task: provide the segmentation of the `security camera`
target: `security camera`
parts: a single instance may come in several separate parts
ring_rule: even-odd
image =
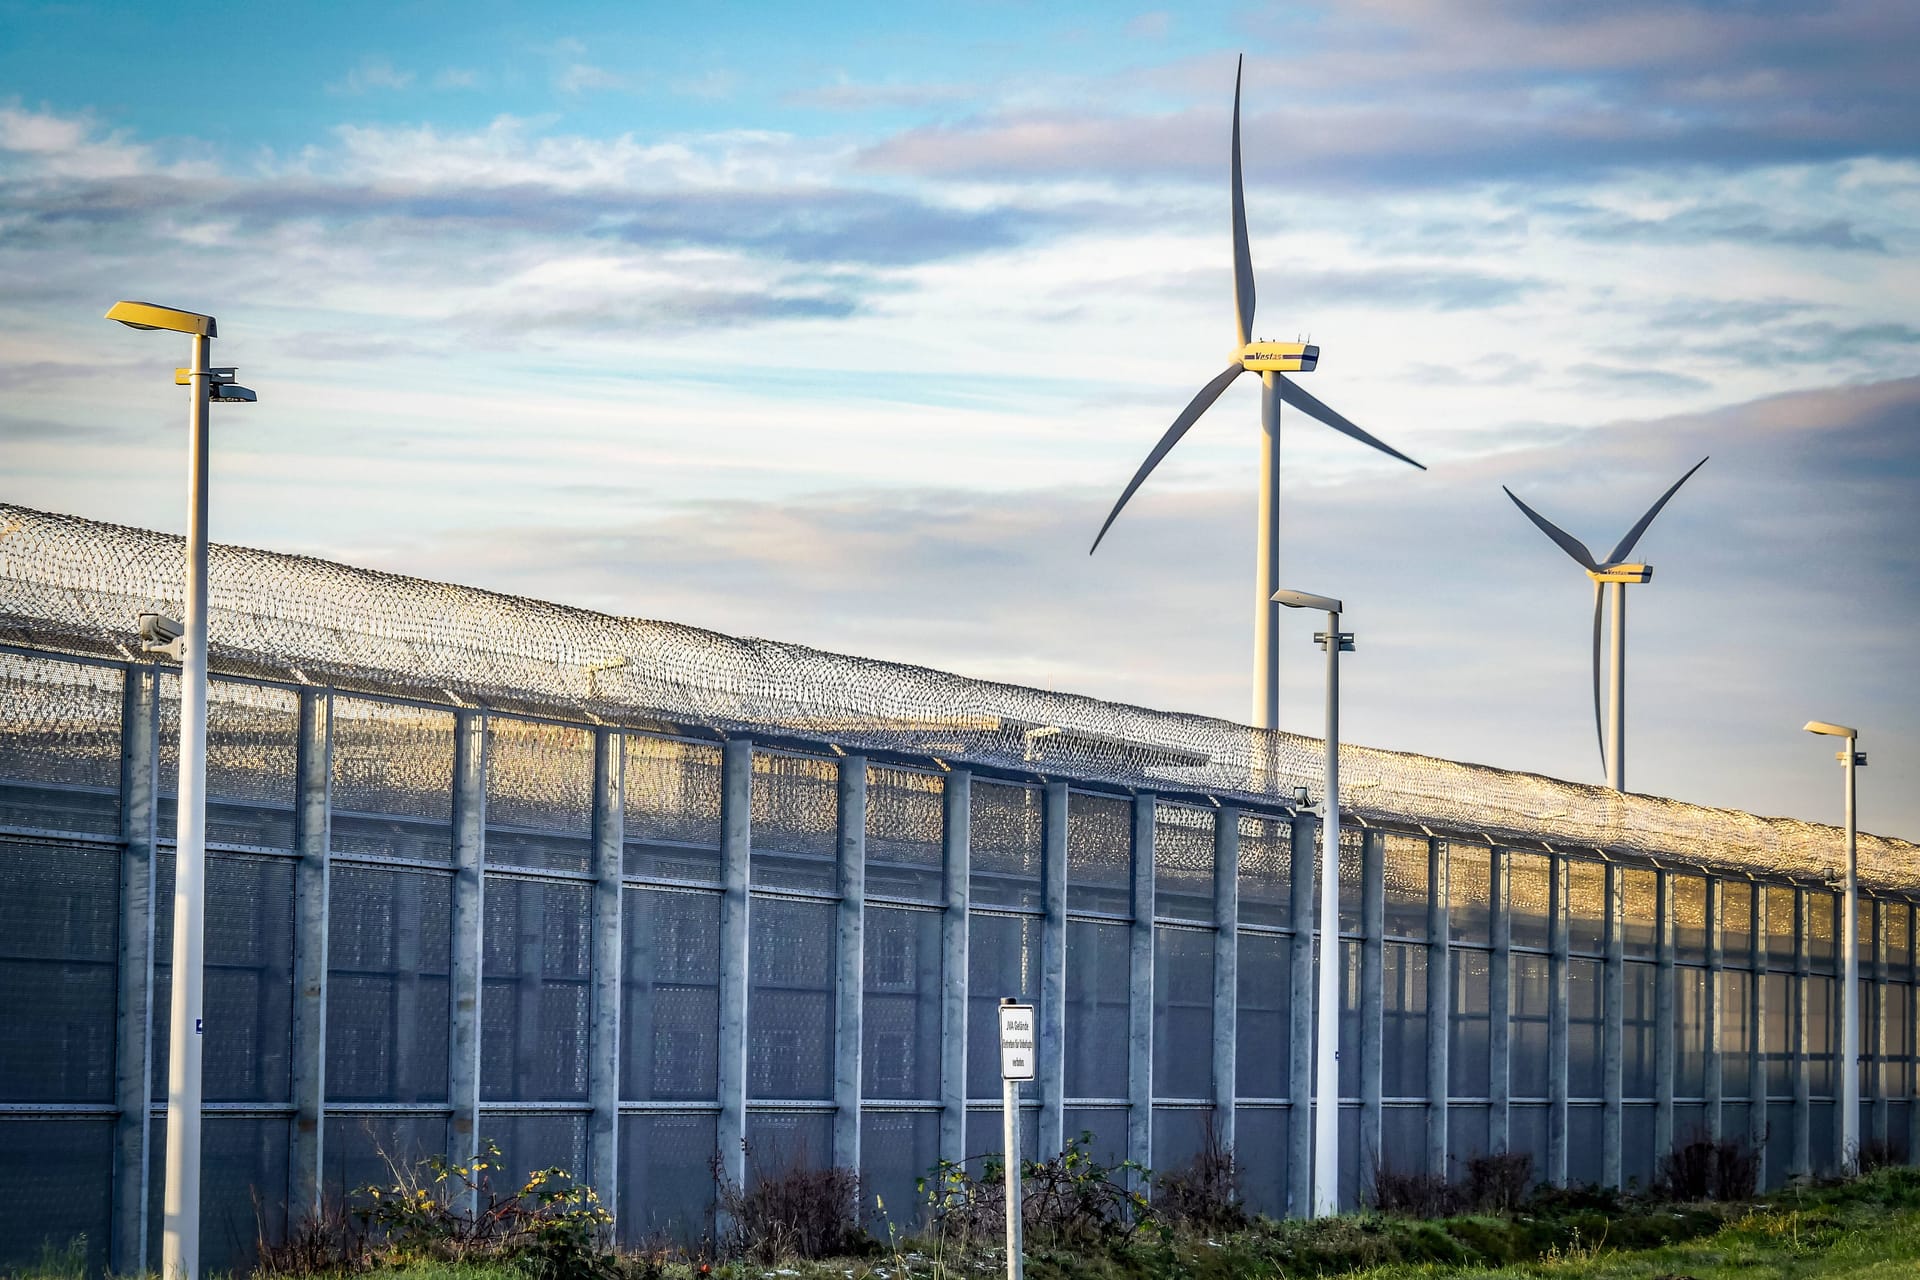
[[[178,661],[182,660],[184,628],[180,622],[156,613],[144,612],[138,616],[138,629],[143,652],[165,654]]]

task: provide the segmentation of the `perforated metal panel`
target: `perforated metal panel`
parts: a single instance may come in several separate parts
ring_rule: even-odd
[[[1485,945],[1490,943],[1491,879],[1491,849],[1481,846],[1451,841],[1448,851],[1449,924],[1450,938],[1457,942]]]
[[[1805,979],[1804,1052],[1806,1056],[1805,1068],[1810,1091],[1816,1097],[1832,1097],[1838,1092],[1837,1063],[1837,982],[1833,978],[1815,975]]]
[[[1389,943],[1383,947],[1383,984],[1382,1085],[1383,1097],[1422,1098],[1427,1094],[1427,1038],[1428,1034],[1427,953],[1425,947]]]
[[[619,1118],[620,1211],[617,1224],[620,1243],[628,1247],[668,1243],[689,1244],[712,1235],[715,1184],[712,1163],[717,1152],[716,1117],[710,1114],[628,1114]]]
[[[109,836],[118,834],[122,673],[115,668],[0,652],[0,825]]]
[[[118,854],[111,849],[0,839],[0,976],[0,1102],[111,1102],[114,1086]]]
[[[968,980],[968,1044],[967,1093],[971,1098],[999,1098],[1001,1089],[996,1007],[1003,996],[1033,1004],[1039,998],[1042,926],[1036,917],[992,915],[976,912],[969,915]]]
[[[105,1266],[111,1204],[111,1158],[114,1123],[109,1119],[0,1116],[0,1241],[0,1274],[26,1274],[44,1247],[59,1251],[84,1236],[89,1274],[100,1274]],[[12,1022],[2,1040],[12,1038]]]
[[[1213,1096],[1213,1027],[1214,935],[1209,931],[1161,928],[1155,930],[1153,1009],[1153,1088],[1156,1098],[1203,1099]]]
[[[1290,922],[1292,879],[1291,823],[1253,815],[1242,815],[1240,819],[1239,920],[1244,925],[1286,927]]]
[[[764,1177],[802,1168],[823,1168],[832,1165],[832,1116],[831,1112],[767,1111],[749,1111],[746,1119],[747,1167],[747,1185],[750,1190]]]
[[[390,1188],[396,1180],[396,1170],[419,1172],[430,1157],[447,1152],[448,1119],[445,1114],[354,1113],[330,1110],[325,1120],[322,1192],[330,1203],[352,1207],[368,1203],[364,1188]]]
[[[1364,833],[1351,826],[1342,826],[1338,856],[1340,931],[1344,934],[1360,933],[1364,874]],[[1324,826],[1316,829],[1316,848],[1324,852]]]
[[[233,1116],[206,1115],[202,1121],[201,1260],[202,1273],[243,1272],[254,1262],[259,1234],[282,1235],[286,1227],[290,1122],[285,1116]],[[166,1121],[156,1116],[151,1125],[148,1152],[148,1257],[153,1260],[161,1257]]]
[[[1456,1169],[1464,1170],[1469,1162],[1489,1152],[1490,1108],[1481,1104],[1450,1104],[1447,1114],[1447,1147],[1449,1164]]]
[[[1205,1147],[1212,1114],[1210,1109],[1156,1106],[1153,1111],[1152,1140],[1148,1165],[1158,1174],[1174,1173],[1189,1169]]]
[[[1155,809],[1154,865],[1155,913],[1162,917],[1211,923],[1214,915],[1215,815],[1211,809],[1161,803]]]
[[[1795,964],[1799,922],[1796,889],[1779,886],[1767,886],[1755,890],[1763,895],[1762,919],[1765,931],[1765,954],[1771,966],[1790,968]]]
[[[440,709],[336,696],[332,710],[331,842],[340,852],[439,861],[450,859],[455,716]]]
[[[1384,836],[1383,863],[1384,893],[1384,929],[1388,936],[1423,939],[1427,936],[1431,869],[1429,842],[1424,838],[1394,833]]]
[[[484,892],[481,1090],[483,1100],[560,1101],[586,1099],[590,961],[588,885],[527,880],[488,874]]]
[[[332,867],[329,899],[326,1088],[330,1100],[359,1102],[439,1102],[447,1099],[449,1034],[450,878],[436,874],[343,864]]]
[[[1675,1074],[1673,1092],[1677,1098],[1703,1097],[1706,1090],[1706,1057],[1708,1045],[1707,994],[1707,972],[1701,969],[1679,968],[1675,970],[1675,1020],[1673,1025]]]
[[[865,1220],[884,1237],[889,1225],[903,1237],[917,1232],[925,1220],[925,1201],[916,1188],[916,1181],[929,1175],[938,1160],[939,1114],[926,1112],[867,1111],[861,1117],[861,1201]]]
[[[1067,933],[1067,980],[1064,1034],[1066,1059],[1065,1094],[1071,1098],[1126,1098],[1128,1087],[1127,1043],[1129,1008],[1129,929],[1123,924],[1070,920]]]
[[[1287,1209],[1288,1151],[1288,1129],[1291,1113],[1284,1109],[1239,1107],[1236,1112],[1236,1163],[1239,1171],[1241,1196],[1250,1211],[1276,1217],[1284,1215]]]
[[[1607,939],[1606,902],[1606,867],[1602,864],[1581,859],[1567,859],[1565,868],[1567,892],[1566,916],[1569,949],[1577,953],[1604,954]]]
[[[1567,962],[1568,1088],[1570,1098],[1600,1099],[1603,1091],[1603,979],[1601,962],[1573,958]]]
[[[1243,1098],[1285,1099],[1289,1094],[1292,938],[1284,936],[1242,932],[1238,941],[1236,1025],[1236,1094]]]
[[[944,779],[935,773],[870,765],[867,771],[866,895],[935,903],[943,900]]]
[[[719,991],[719,894],[629,888],[624,895],[621,1055],[621,1097],[633,1100],[713,1100],[717,1098]]]
[[[1707,883],[1704,877],[1677,874],[1669,875],[1669,889],[1673,907],[1675,960],[1683,964],[1705,964],[1707,960],[1706,900],[1707,896]]]
[[[826,1100],[832,1097],[835,1034],[833,973],[836,907],[832,904],[756,897],[752,904],[752,925],[749,951],[748,1046],[748,1098],[770,1100]],[[825,1158],[831,1151],[823,1146],[814,1153]]]
[[[1789,974],[1769,973],[1757,976],[1761,986],[1761,1019],[1760,1032],[1766,1096],[1783,1097],[1792,1095],[1793,1061],[1798,1042],[1798,1021],[1795,996],[1796,980]]]
[[[979,1177],[985,1158],[1000,1156],[1004,1151],[1004,1129],[1001,1109],[997,1106],[990,1108],[979,1108],[970,1105],[966,1118],[967,1166]],[[1038,1110],[1024,1105],[1016,1121],[1017,1135],[1021,1159],[1038,1159]]]
[[[1721,881],[1722,907],[1721,916],[1722,962],[1726,967],[1751,968],[1753,963],[1755,907],[1755,885],[1735,880]]]
[[[284,1102],[290,1097],[289,1048],[292,1010],[292,863],[286,860],[213,853],[207,857],[203,1064],[203,1095],[208,1102]],[[165,1097],[168,1067],[172,941],[173,857],[169,850],[156,858],[156,904],[152,1027],[153,1084],[157,1097]]]
[[[939,1095],[942,974],[941,917],[940,913],[870,907],[866,913],[863,955],[864,975],[862,1095],[870,1099],[936,1100]]]
[[[1044,823],[1044,800],[1039,788],[1005,785],[974,779],[970,791],[970,878],[972,902],[980,906],[1038,908],[1041,903],[1041,871]]]
[[[1548,1097],[1550,1080],[1549,1027],[1552,991],[1549,959],[1543,955],[1515,953],[1510,959],[1509,993],[1511,1014],[1509,1081],[1510,1097],[1544,1099]],[[1538,1171],[1545,1174],[1544,1154]]]
[[[1098,1162],[1111,1164],[1127,1159],[1127,1111],[1120,1107],[1069,1107],[1064,1110],[1063,1124],[1066,1137],[1085,1141],[1087,1149]]]
[[[594,735],[582,729],[494,716],[487,722],[486,811],[488,829],[485,852],[488,865],[584,871],[590,866],[593,805]]]
[[[750,869],[755,886],[795,888],[831,893],[837,890],[838,766],[829,759],[755,751],[753,758],[752,801],[753,850]]]
[[[1130,864],[1132,845],[1132,807],[1127,801],[1075,792],[1069,796],[1067,846],[1067,901],[1069,910],[1127,914],[1131,911]]]
[[[1617,871],[1622,902],[1621,924],[1624,954],[1628,957],[1655,958],[1658,952],[1660,918],[1657,875],[1654,871],[1642,868],[1622,867]]]
[[[1721,975],[1722,988],[1719,1011],[1723,1097],[1745,1099],[1754,1093],[1756,1085],[1751,1066],[1755,1030],[1751,1007],[1753,975],[1742,971],[1726,970]]]
[[[1506,883],[1510,916],[1510,945],[1546,950],[1551,944],[1553,870],[1550,859],[1543,855],[1514,851],[1509,854]]]
[[[531,1174],[550,1168],[559,1168],[576,1180],[582,1180],[586,1164],[586,1116],[582,1114],[544,1114],[482,1112],[477,1125],[482,1142],[490,1140],[499,1148],[498,1169],[487,1175],[490,1184],[505,1191],[523,1186]]]
[[[1836,895],[1821,890],[1804,890],[1807,920],[1805,934],[1809,966],[1816,972],[1838,972],[1838,900]]]
[[[1449,952],[1451,971],[1448,995],[1450,1000],[1448,1085],[1451,1096],[1462,1098],[1486,1098],[1490,1090],[1490,996],[1491,956],[1485,952],[1455,949]]]
[[[721,831],[721,751],[718,745],[630,733],[627,737],[624,780],[625,834],[627,841],[718,847]]]
[[[1655,967],[1651,964],[1628,962],[1622,966],[1622,1049],[1623,1095],[1627,1098],[1652,1099],[1655,1093],[1657,1074],[1656,1070]]]
[[[292,848],[294,778],[297,756],[298,696],[288,689],[213,679],[208,687],[206,776],[208,843],[281,849]],[[159,748],[157,827],[161,839],[173,839],[176,825],[175,802],[179,779],[179,718],[181,693],[178,675],[171,669],[161,670],[158,710]]]

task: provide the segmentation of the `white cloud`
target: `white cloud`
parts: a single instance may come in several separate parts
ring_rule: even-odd
[[[352,95],[358,95],[380,91],[400,91],[409,88],[417,77],[413,71],[397,69],[386,57],[370,55],[350,70],[344,78],[328,86],[330,91]]]

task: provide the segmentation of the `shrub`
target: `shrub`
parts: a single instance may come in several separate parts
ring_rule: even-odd
[[[1249,1217],[1239,1202],[1238,1172],[1231,1147],[1221,1143],[1210,1112],[1204,1120],[1201,1148],[1187,1165],[1154,1178],[1153,1211],[1170,1222],[1209,1232],[1234,1230],[1246,1226]]]
[[[768,1264],[793,1258],[812,1259],[871,1251],[872,1241],[859,1222],[859,1180],[856,1171],[842,1167],[808,1168],[801,1153],[787,1167],[770,1171],[754,1166],[750,1190],[727,1180],[716,1157],[714,1166],[718,1188],[718,1203],[729,1224],[722,1251]]]
[[[1532,1156],[1528,1153],[1508,1151],[1474,1156],[1467,1161],[1462,1191],[1466,1203],[1473,1211],[1481,1213],[1509,1213],[1527,1200],[1534,1187]]]
[[[1372,1176],[1371,1206],[1383,1213],[1414,1218],[1439,1218],[1462,1212],[1465,1207],[1463,1193],[1441,1173],[1397,1170],[1384,1165],[1377,1165]]]
[[[1146,1197],[1128,1186],[1131,1179],[1150,1180],[1150,1172],[1133,1160],[1104,1164],[1091,1154],[1092,1134],[1084,1132],[1076,1139],[1069,1139],[1062,1153],[1046,1161],[1023,1161],[1020,1170],[1022,1229],[1028,1247],[1069,1247],[1112,1242],[1127,1238],[1139,1227],[1158,1220]],[[935,1237],[943,1243],[961,1246],[994,1242],[1005,1237],[1004,1165],[998,1156],[981,1158],[981,1172],[976,1176],[964,1163],[940,1162],[930,1179],[919,1179]]]
[[[1868,1139],[1860,1144],[1855,1162],[1855,1173],[1863,1175],[1880,1169],[1905,1165],[1905,1160],[1891,1142],[1881,1139]]]
[[[1757,1189],[1758,1153],[1748,1144],[1736,1139],[1715,1140],[1704,1135],[1697,1135],[1678,1145],[1661,1160],[1654,1184],[1655,1193],[1677,1201],[1694,1202],[1706,1200],[1735,1201],[1751,1199]]]

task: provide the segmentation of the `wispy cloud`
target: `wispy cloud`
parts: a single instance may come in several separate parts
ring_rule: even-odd
[[[348,71],[342,79],[327,86],[331,92],[352,95],[359,95],[380,91],[400,91],[409,88],[417,77],[413,71],[397,69],[386,57],[369,55]]]

